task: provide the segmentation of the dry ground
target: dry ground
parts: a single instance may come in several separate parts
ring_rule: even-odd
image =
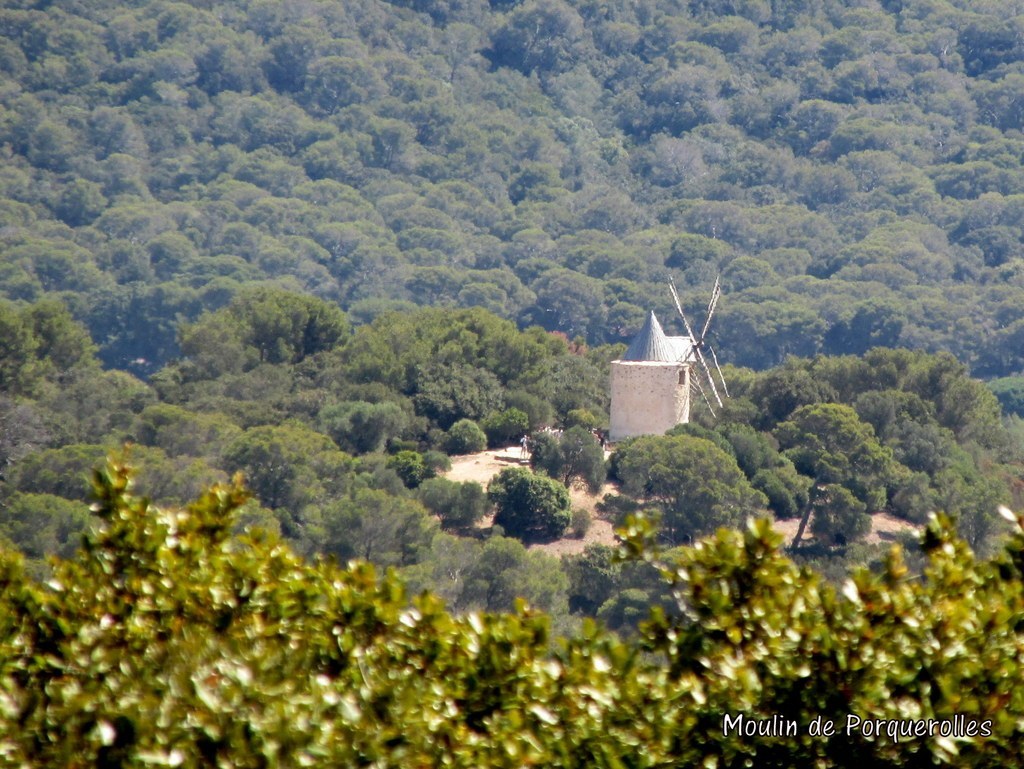
[[[864,541],[870,544],[875,544],[885,542],[895,542],[902,533],[917,529],[912,524],[884,512],[879,512],[871,515],[872,527]],[[790,543],[795,536],[799,523],[798,519],[774,521],[774,528],[784,536],[786,543]],[[803,542],[813,539],[810,535],[810,526],[808,526],[803,538]]]
[[[611,545],[615,542],[612,523],[599,517],[595,507],[605,494],[616,491],[614,485],[607,483],[597,495],[591,495],[582,489],[574,488],[570,491],[573,506],[586,509],[592,514],[592,524],[586,536],[582,539],[567,538],[548,543],[530,545],[528,549],[541,551],[556,556],[580,553],[588,544],[597,543]],[[444,475],[452,481],[476,481],[485,487],[490,479],[504,468],[512,466],[528,466],[528,455],[523,455],[519,445],[467,455],[452,457],[452,469]],[[872,528],[866,539],[869,544],[896,540],[899,534],[915,529],[911,524],[885,513],[874,513],[872,517]],[[784,537],[787,544],[794,538],[798,525],[798,519],[775,521],[774,526]],[[804,536],[805,543],[809,538],[809,527]],[[487,518],[482,525],[489,526],[491,521]]]
[[[612,524],[608,521],[600,519],[596,510],[596,504],[608,493],[614,491],[614,487],[607,483],[598,495],[592,495],[581,489],[574,488],[569,491],[573,506],[586,509],[592,514],[592,524],[586,536],[582,539],[567,538],[548,543],[530,545],[528,549],[541,551],[556,556],[580,553],[588,544],[597,543],[611,545],[615,542]],[[528,466],[528,455],[523,455],[519,445],[470,455],[452,457],[452,469],[444,476],[453,481],[475,481],[486,487],[490,479],[504,468],[512,466]]]

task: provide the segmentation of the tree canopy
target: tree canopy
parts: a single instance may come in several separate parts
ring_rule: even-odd
[[[615,472],[627,493],[656,502],[660,506],[663,535],[673,544],[688,542],[721,526],[737,526],[767,505],[766,497],[751,486],[733,457],[708,439],[686,435],[650,436],[630,439],[618,447],[614,462]]]
[[[488,497],[496,509],[495,524],[500,526],[510,535],[527,541],[558,538],[568,528],[570,521],[570,500],[566,488],[558,482],[545,476],[535,474],[524,468],[515,467],[502,470],[488,485]]]
[[[311,296],[341,307],[359,324],[400,306],[481,307],[524,326],[536,324],[595,345],[629,340],[650,308],[672,317],[664,278],[676,274],[687,306],[700,306],[719,272],[729,293],[714,333],[733,363],[761,368],[779,365],[787,355],[861,354],[876,346],[947,349],[983,377],[1018,375],[1024,319],[1019,114],[1021,48],[1012,12],[993,2],[971,5],[909,0],[852,8],[833,0],[796,7],[789,3],[549,0],[479,3],[362,0],[340,6],[321,0],[275,11],[256,1],[195,3],[94,1],[84,5],[4,8],[0,142],[8,152],[0,187],[4,248],[0,263],[0,296],[19,303],[59,299],[88,328],[103,363],[148,376],[182,352],[216,347],[201,364],[247,368],[260,361],[297,360],[333,343],[345,330],[322,312],[310,326],[303,303]],[[272,309],[264,301],[280,289],[303,294]],[[212,319],[240,293],[244,306]]]
[[[456,617],[429,593],[409,600],[393,574],[379,576],[367,564],[308,563],[270,535],[233,539],[230,524],[248,496],[238,482],[211,487],[184,508],[161,508],[132,493],[130,469],[116,461],[95,474],[94,527],[77,553],[57,562],[45,584],[25,574],[21,558],[0,544],[3,584],[0,601],[0,679],[5,705],[0,715],[3,754],[22,765],[53,765],[76,761],[105,765],[226,763],[254,767],[271,762],[445,766],[538,765],[553,766],[692,765],[969,766],[1011,765],[1019,756],[1022,701],[1017,627],[1024,612],[1024,523],[1004,508],[1009,537],[1001,555],[978,561],[941,516],[922,535],[924,570],[913,580],[897,547],[875,575],[861,568],[838,589],[786,558],[767,522],[752,522],[742,531],[721,530],[698,545],[659,555],[643,517],[628,524],[622,554],[656,570],[673,595],[670,612],[656,612],[640,632],[644,653],[589,622],[574,636],[553,641],[548,617],[520,602],[510,614],[475,611]],[[483,570],[506,577],[525,570],[552,586],[545,564],[512,539],[489,539],[463,584],[471,592]],[[487,609],[505,607],[504,579],[488,579]],[[598,598],[604,558],[593,550],[586,571]],[[783,724],[773,735],[759,733],[767,723]]]

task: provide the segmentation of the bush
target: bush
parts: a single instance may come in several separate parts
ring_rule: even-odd
[[[1024,417],[1024,377],[1006,377],[995,379],[987,383],[988,388],[997,398],[1004,413]]]
[[[433,472],[427,465],[422,454],[411,450],[403,450],[388,458],[386,466],[396,472],[407,488],[416,488],[426,479],[432,476]]]
[[[597,505],[597,510],[604,516],[611,519],[617,528],[625,525],[628,518],[640,512],[641,504],[629,496],[609,493],[605,495]]]
[[[575,482],[583,485],[592,493],[598,492],[606,479],[606,468],[603,449],[590,431],[582,427],[573,427],[566,430],[558,437],[551,433],[540,433],[532,437],[530,465],[533,469],[543,471],[553,478],[560,480],[567,486]]]
[[[89,520],[87,505],[81,502],[68,500],[51,494],[14,493],[0,504],[0,538],[5,538],[20,549],[24,555],[42,565],[47,555],[56,554],[66,557],[72,555],[78,546]]]
[[[387,453],[394,455],[404,451],[411,451],[416,452],[419,448],[419,442],[412,440],[397,438],[390,438],[386,444]]]
[[[622,549],[663,575],[658,594],[638,586],[606,551],[589,550],[575,563],[572,588],[604,600],[597,614],[610,626],[637,629],[644,654],[591,624],[564,645],[552,645],[549,620],[537,610],[452,616],[429,594],[409,600],[393,574],[379,575],[366,564],[307,563],[274,538],[232,540],[232,519],[249,496],[237,485],[216,486],[183,510],[159,510],[130,493],[130,472],[116,463],[98,474],[95,525],[71,560],[56,561],[45,586],[25,575],[20,557],[0,546],[0,686],[0,746],[10,766],[293,765],[357,766],[371,757],[382,766],[519,766],[572,767],[663,766],[897,768],[934,766],[1001,767],[1019,764],[1024,700],[1019,629],[1024,622],[1024,533],[1021,520],[1006,510],[1000,524],[1013,530],[1001,556],[978,562],[945,516],[938,515],[921,537],[927,565],[913,576],[895,548],[876,573],[859,569],[838,589],[784,556],[781,537],[763,520],[660,556],[652,549],[653,529],[642,517],[629,522]],[[496,594],[480,596],[487,606],[513,603],[522,566],[536,566],[508,543],[491,539],[482,568],[511,576]],[[366,544],[377,542],[379,514],[354,498],[337,519],[339,533],[351,531],[346,514],[364,516]],[[725,728],[724,716],[751,726],[793,723],[795,735],[753,736]],[[414,542],[398,536],[387,560],[408,564],[430,531],[413,525]],[[831,736],[808,733],[814,722],[835,725]],[[925,731],[889,732],[920,723]],[[666,611],[647,613],[672,595]],[[382,495],[364,501],[392,505]]]
[[[597,613],[598,619],[608,628],[619,631],[635,628],[642,622],[649,618],[652,605],[651,597],[648,592],[637,588],[628,588],[618,591],[602,604]]]
[[[508,536],[528,541],[553,539],[561,536],[571,524],[570,499],[567,489],[560,482],[535,474],[524,468],[507,468],[492,480],[488,487],[488,497],[497,509],[495,523],[503,527]]]
[[[482,427],[487,436],[488,444],[491,448],[502,448],[516,443],[529,432],[529,420],[527,415],[518,409],[510,408],[500,412],[496,412],[491,414],[483,420]]]
[[[471,527],[486,514],[489,506],[485,491],[480,484],[472,482],[459,483],[443,478],[433,478],[423,481],[417,491],[417,496],[425,507],[440,518],[442,527],[446,529],[458,529]]]
[[[809,499],[809,489],[812,482],[810,478],[800,475],[791,464],[787,463],[770,469],[759,469],[751,480],[751,485],[767,496],[769,508],[778,519],[794,518],[800,516]]]
[[[465,455],[483,451],[487,446],[487,436],[474,420],[462,419],[455,423],[446,434],[443,445],[446,452],[450,455]]]
[[[583,508],[573,508],[571,515],[570,530],[574,539],[583,539],[589,531],[592,523],[591,515],[589,511]]]
[[[358,454],[372,452],[381,450],[388,439],[401,433],[407,426],[408,418],[399,405],[393,402],[373,403],[358,401],[351,401],[329,405],[320,412],[319,419],[323,429],[343,450]]]
[[[565,428],[580,427],[588,431],[599,427],[601,420],[589,410],[585,409],[572,409],[565,415]]]
[[[506,407],[517,409],[527,414],[530,427],[532,431],[541,426],[554,424],[555,418],[555,410],[549,402],[535,395],[522,391],[513,391],[506,394]]]
[[[604,602],[608,600],[619,585],[619,577],[623,566],[616,558],[616,550],[606,545],[590,544],[579,554],[568,556],[563,559],[563,567],[569,579],[569,608],[573,611],[580,611],[593,616]]]
[[[685,434],[644,436],[623,441],[614,455],[616,470],[624,492],[661,510],[662,535],[670,544],[681,544],[724,526],[738,526],[748,516],[767,506],[768,499],[750,485],[733,456],[710,440]]]
[[[427,469],[427,477],[431,478],[441,473],[451,470],[451,461],[448,455],[440,451],[432,450],[427,450],[422,454],[425,465]]]
[[[811,528],[817,540],[826,545],[846,545],[864,537],[871,528],[871,518],[866,513],[866,506],[844,487],[836,484],[830,484],[817,492],[817,497],[812,501],[813,516]]]
[[[922,524],[926,522],[930,512],[936,508],[936,500],[938,495],[931,489],[930,480],[926,473],[911,473],[900,481],[894,492],[891,505],[893,515],[916,524]]]
[[[604,483],[607,474],[603,448],[595,436],[588,430],[582,427],[571,427],[564,432],[559,440],[563,462],[560,478],[568,485],[575,482],[581,483],[592,493],[597,493]]]
[[[530,436],[530,466],[535,471],[541,471],[553,478],[559,478],[562,469],[563,459],[559,439],[554,432],[540,432]]]

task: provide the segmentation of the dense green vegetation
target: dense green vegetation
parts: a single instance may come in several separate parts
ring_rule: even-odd
[[[510,421],[521,432],[589,408],[600,414],[606,410],[604,354],[586,352],[539,328],[523,331],[481,309],[385,314],[354,331],[337,307],[323,300],[267,288],[243,290],[225,307],[181,328],[182,348],[189,355],[157,372],[147,384],[123,372],[101,370],[88,336],[60,304],[40,303],[21,310],[0,304],[4,323],[14,330],[0,360],[11,394],[0,400],[4,454],[0,472],[0,535],[27,555],[32,573],[46,573],[45,555],[71,555],[84,530],[89,473],[110,450],[131,442],[130,456],[140,467],[137,490],[162,503],[184,503],[208,484],[242,471],[254,498],[239,515],[238,529],[261,528],[276,532],[306,556],[331,555],[342,562],[357,558],[400,569],[410,582],[444,596],[454,610],[508,611],[518,595],[566,620],[569,582],[556,559],[527,551],[519,541],[501,536],[502,529],[474,527],[493,507],[482,486],[434,477],[449,465],[443,449],[480,449],[487,438],[473,418],[491,430]],[[562,483],[537,477],[561,503],[558,530],[509,525],[509,536],[559,535],[572,520]]]
[[[94,0],[69,4],[7,3],[0,13],[0,238],[0,294],[18,302],[60,297],[88,327],[104,364],[150,374],[178,353],[177,324],[219,307],[249,283],[272,283],[340,303],[361,324],[390,306],[480,306],[525,326],[536,324],[596,343],[626,340],[651,308],[672,319],[663,280],[673,270],[694,307],[720,271],[729,295],[716,328],[720,348],[737,364],[762,368],[782,363],[786,354],[859,354],[876,345],[948,350],[983,377],[1019,375],[1024,329],[1024,220],[1021,216],[1021,21],[1013,4],[959,0],[793,1],[786,0],[445,2],[429,0],[276,3]],[[181,344],[209,341],[200,327]]]
[[[1007,765],[1018,756],[1022,534],[1007,538],[997,506],[1024,507],[1024,243],[1022,18],[1013,4],[959,0],[699,0],[465,0],[6,3],[0,12],[0,755],[28,764],[297,763],[490,766]],[[719,273],[726,291],[713,332],[733,397],[715,420],[696,404],[694,424],[620,444],[608,468],[591,431],[608,423],[607,368],[651,308],[675,324],[664,282],[672,272],[695,308]],[[984,740],[724,739],[723,713],[760,717],[991,718],[995,735]],[[565,486],[599,488],[608,471],[617,488],[600,509],[629,530],[630,561],[599,544],[559,561],[526,544],[585,531],[590,518],[570,506]],[[565,432],[534,434],[532,468],[508,470],[487,488],[441,478],[452,456],[511,444],[547,425]],[[922,526],[932,510],[944,510],[906,564],[863,538],[879,510]],[[760,515],[800,521],[790,562],[764,524],[726,533]],[[90,472],[126,443],[135,481],[117,464],[99,476],[98,518],[87,517]]]
[[[31,573],[45,575],[47,554],[72,555],[84,529],[89,474],[109,451],[130,442],[139,492],[162,504],[183,504],[211,483],[241,471],[254,495],[238,517],[238,530],[261,528],[277,533],[302,555],[364,560],[398,569],[413,586],[443,595],[453,610],[510,610],[517,595],[552,613],[562,633],[583,615],[599,617],[610,627],[631,634],[650,608],[665,602],[665,589],[652,569],[614,565],[609,548],[594,545],[560,562],[521,544],[585,532],[590,519],[570,507],[565,485],[598,487],[606,473],[599,444],[581,422],[605,423],[607,363],[622,346],[586,348],[537,327],[522,331],[482,309],[386,313],[357,329],[331,302],[263,287],[242,290],[227,306],[181,328],[183,357],[143,382],[124,372],[102,370],[87,334],[60,304],[0,305],[0,319],[11,331],[0,359],[9,394],[1,398],[0,535],[27,555]],[[1013,416],[1001,417],[998,399],[949,355],[878,349],[861,356],[794,359],[762,373],[727,366],[733,397],[717,419],[695,406],[700,422],[619,444],[609,467],[620,493],[607,497],[601,507],[617,524],[641,508],[660,518],[662,541],[675,546],[760,515],[802,520],[800,557],[839,580],[849,563],[878,562],[885,548],[862,542],[872,514],[884,510],[920,526],[932,509],[948,512],[971,547],[984,554],[997,545],[996,505],[1024,503],[1020,479],[1022,444]],[[561,435],[540,431],[533,436],[532,473],[523,468],[505,471],[489,488],[437,478],[449,465],[446,453],[477,449],[511,423],[505,446],[546,423],[566,426]]]
[[[524,468],[505,468],[488,485],[488,495],[496,510],[494,522],[508,534],[527,541],[555,539],[563,535],[571,523],[571,503],[567,489],[559,482],[544,475],[535,474]]]
[[[604,451],[596,436],[590,431],[580,425],[573,425],[559,435],[549,432],[543,432],[533,435],[528,445],[531,467],[542,470],[549,476],[559,480],[568,487],[574,484],[585,486],[591,493],[598,493],[606,479]],[[569,412],[568,419],[578,412]]]
[[[612,468],[627,494],[659,503],[668,540],[680,543],[695,534],[708,534],[724,523],[738,525],[746,516],[768,506],[777,518],[814,517],[818,541],[841,546],[864,536],[869,526],[868,513],[884,509],[910,521],[922,523],[931,510],[944,510],[958,517],[963,535],[975,549],[989,547],[997,505],[1020,493],[1020,443],[1002,424],[997,399],[950,356],[877,349],[865,355],[790,361],[762,374],[734,371],[733,397],[720,419],[676,427],[668,436],[650,436],[624,441],[612,459]]]
[[[308,563],[272,538],[231,538],[231,518],[245,502],[245,492],[234,484],[214,487],[184,509],[158,509],[132,494],[128,469],[116,463],[97,475],[96,528],[77,557],[57,563],[45,586],[25,576],[18,556],[0,551],[0,752],[11,765],[196,766],[336,765],[498,767],[812,766],[816,767],[1009,766],[1021,755],[1020,720],[1024,714],[1018,625],[1024,620],[1024,522],[1005,509],[1012,535],[1004,554],[979,562],[940,517],[922,537],[927,563],[922,579],[911,579],[896,549],[879,575],[859,571],[838,590],[787,560],[765,522],[751,523],[743,533],[725,530],[696,547],[658,556],[642,518],[627,531],[626,547],[674,587],[670,613],[656,614],[635,647],[588,624],[576,639],[552,642],[546,616],[519,605],[515,613],[451,615],[430,595],[409,602],[391,575],[378,579],[371,567]],[[756,737],[727,725],[738,717],[792,721],[796,731]],[[832,736],[809,733],[815,718],[833,724]]]

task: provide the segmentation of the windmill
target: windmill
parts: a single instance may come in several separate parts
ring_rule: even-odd
[[[713,315],[721,294],[720,280],[716,277],[704,324],[699,336],[695,334],[682,309],[674,282],[670,276],[669,286],[677,311],[683,323],[690,340],[694,356],[700,364],[704,371],[708,387],[719,407],[725,407],[715,383],[714,377],[702,351],[706,349],[710,355],[718,375],[722,390],[728,399],[729,395],[726,383],[713,348],[707,343],[706,339]],[[715,412],[704,388],[701,384],[699,374],[691,380],[703,398],[713,417]]]

